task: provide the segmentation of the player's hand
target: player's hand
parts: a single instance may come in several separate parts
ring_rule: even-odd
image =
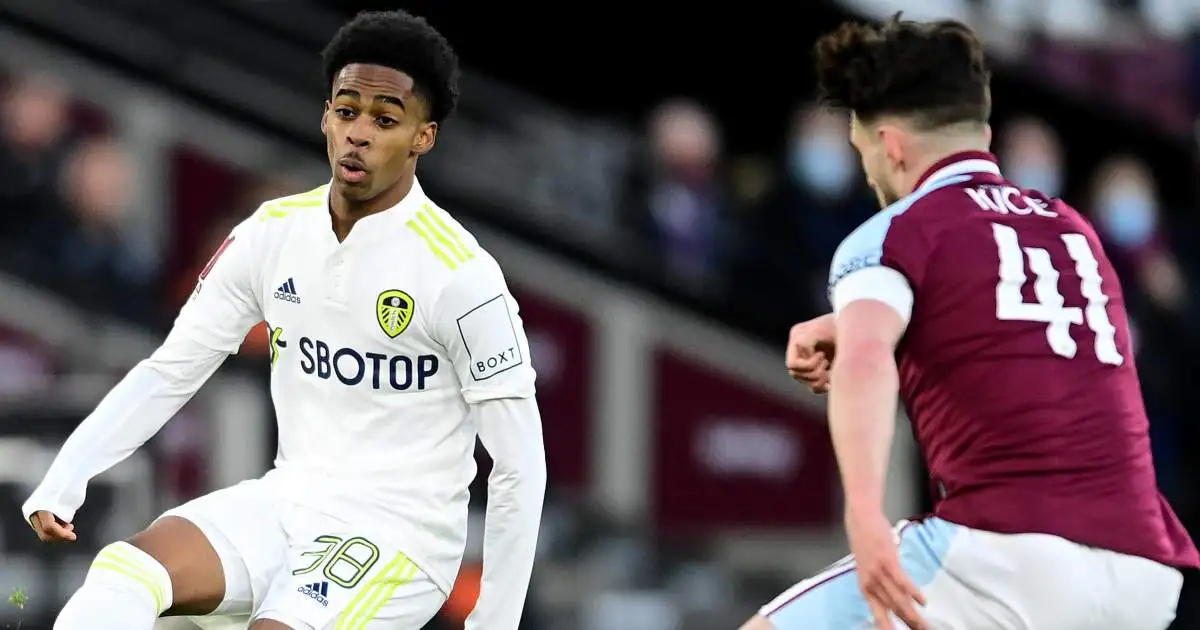
[[[34,513],[30,518],[30,523],[42,542],[74,542],[77,538],[73,524],[62,521],[49,511],[41,510]]]
[[[815,393],[824,393],[828,391],[830,384],[829,376],[834,353],[835,323],[833,314],[829,314],[793,326],[789,334],[789,338],[785,354],[785,364],[792,378],[811,387]]]
[[[925,598],[901,567],[897,542],[889,523],[881,512],[870,515],[854,515],[847,513],[846,523],[850,547],[855,560],[861,588],[875,622],[875,627],[881,630],[896,630],[891,620],[892,614],[904,622],[910,630],[928,630],[928,626],[918,612],[916,604],[925,605]]]

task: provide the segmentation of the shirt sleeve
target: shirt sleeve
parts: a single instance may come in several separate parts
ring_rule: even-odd
[[[233,351],[237,350],[250,328],[263,318],[253,291],[255,268],[249,241],[247,222],[238,227],[221,245],[201,273],[196,289],[181,311],[166,341],[148,358],[136,365],[104,398],[97,407],[69,436],[43,479],[22,508],[26,519],[39,510],[49,511],[64,521],[71,521],[84,501],[89,480],[121,461],[152,437],[195,393]]]
[[[838,314],[847,305],[857,300],[870,299],[882,302],[894,309],[901,317],[906,326],[911,318],[914,296],[911,286],[905,276],[890,267],[877,266],[857,270],[846,275],[833,288],[831,299],[834,313]]]
[[[472,408],[481,441],[493,459],[493,467],[488,482],[488,498],[484,539],[483,578],[477,605],[466,623],[467,630],[518,630],[535,559],[547,476],[541,421],[536,401],[532,398],[510,398],[483,401]]]
[[[172,333],[185,337],[209,348],[229,354],[235,353],[241,345],[250,329],[264,318],[257,289],[260,258],[254,250],[253,235],[258,219],[251,217],[235,228],[215,252],[199,276],[196,288],[176,319]]]
[[[831,263],[828,286],[830,300],[833,301],[838,284],[852,274],[864,269],[885,267],[893,270],[905,278],[911,290],[916,291],[925,273],[925,267],[931,253],[916,216],[909,210],[921,197],[913,197],[888,207],[870,218],[843,240],[836,250]]]
[[[535,395],[535,374],[530,361],[528,344],[516,302],[509,292],[498,264],[485,259],[454,271],[433,309],[433,336],[445,349],[459,378],[463,397],[470,404],[501,398],[529,398]]]
[[[126,458],[156,433],[194,394],[219,367],[228,355],[173,333],[152,355],[135,366],[104,398],[97,407],[68,437],[42,481],[22,507],[26,520],[39,510],[49,511],[62,520],[70,522],[85,499],[87,483],[93,478]]]

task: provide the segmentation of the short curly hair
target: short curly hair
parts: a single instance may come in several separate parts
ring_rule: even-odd
[[[925,129],[961,123],[987,123],[991,113],[990,74],[981,42],[969,26],[954,20],[923,22],[903,20],[898,13],[881,25],[848,22],[816,41],[814,49],[820,100],[828,106],[849,110],[865,122],[886,114],[905,115]]]
[[[357,63],[379,65],[401,71],[413,78],[415,91],[428,102],[429,120],[440,124],[455,110],[459,94],[459,68],[457,55],[448,40],[423,18],[401,10],[361,12],[339,29],[322,53],[326,85],[331,90],[337,76],[346,66]]]

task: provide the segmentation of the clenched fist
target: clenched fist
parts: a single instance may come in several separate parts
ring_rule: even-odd
[[[834,344],[836,332],[834,315],[829,314],[794,325],[791,329],[785,355],[785,363],[789,373],[793,379],[810,386],[815,393],[825,393],[829,391],[831,363],[834,357]]]
[[[34,513],[30,518],[30,523],[42,542],[74,542],[77,538],[73,524],[62,521],[49,511],[41,510]]]

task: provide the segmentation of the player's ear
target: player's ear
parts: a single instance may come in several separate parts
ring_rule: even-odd
[[[328,99],[324,103],[323,111],[320,122],[320,129],[323,134],[327,133],[327,119],[329,114],[331,110],[331,103]]]
[[[894,165],[900,165],[904,163],[905,151],[905,135],[898,127],[891,125],[879,125],[877,132],[877,140],[882,148],[884,154],[889,162]]]
[[[417,128],[412,147],[412,152],[417,155],[423,155],[431,150],[435,144],[438,130],[438,126],[436,122],[428,122],[422,124]]]

